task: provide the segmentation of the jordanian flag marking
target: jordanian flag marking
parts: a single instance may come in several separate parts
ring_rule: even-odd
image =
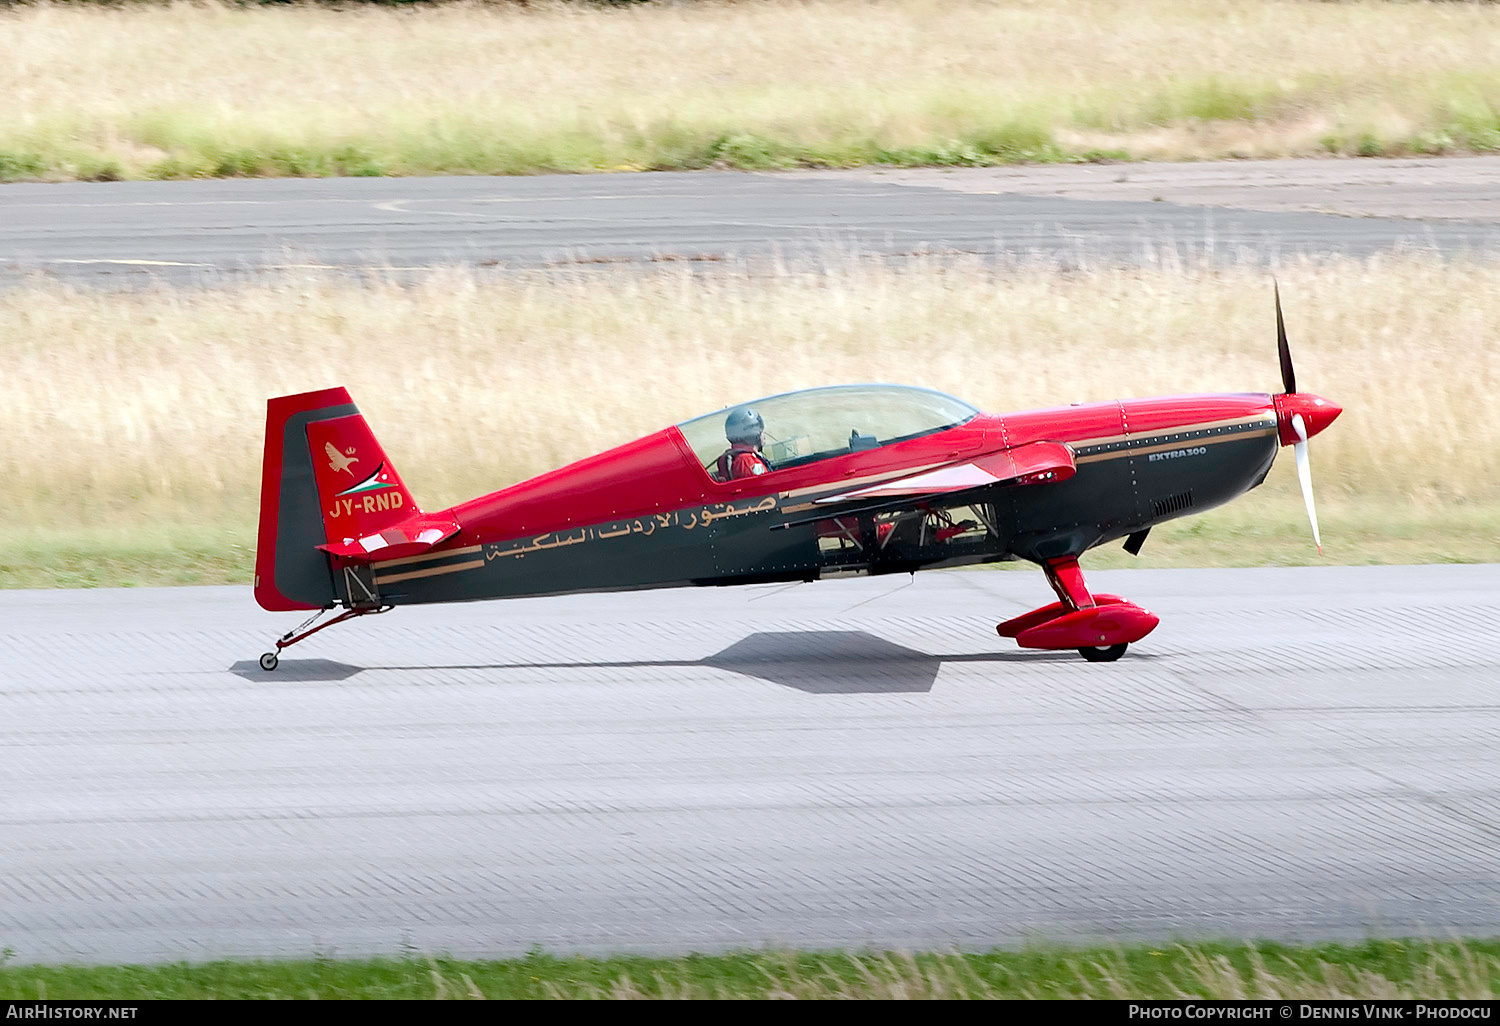
[[[385,464],[383,461],[372,474],[364,480],[337,494],[338,496],[342,496],[394,487],[394,485],[384,479],[385,473]]]

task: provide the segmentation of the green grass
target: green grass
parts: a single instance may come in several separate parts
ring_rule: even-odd
[[[1500,562],[1500,503],[1455,504],[1443,507],[1418,507],[1396,500],[1320,497],[1319,517],[1324,553],[1318,555],[1299,495],[1293,489],[1267,487],[1212,511],[1163,524],[1152,531],[1139,557],[1132,557],[1116,546],[1095,550],[1085,557],[1085,565],[1096,568],[1135,567],[1349,565]]]
[[[775,952],[735,953],[721,956],[576,958],[534,952],[518,960],[476,961],[420,957],[350,961],[327,959],[282,962],[226,961],[194,965],[83,967],[0,967],[0,1000],[307,999],[766,998],[1311,998],[1493,998],[1500,986],[1500,940],[1437,941],[1372,940],[1357,944],[1296,945],[1228,942],[1087,948],[1031,947],[1013,951],[932,954]]]
[[[273,139],[224,143],[176,136],[159,137],[170,155],[145,165],[128,166],[106,152],[52,148],[0,151],[0,181],[45,180],[111,181],[124,179],[167,180],[257,177],[414,176],[459,174],[516,175],[634,170],[674,171],[728,168],[751,171],[802,168],[839,168],[869,165],[904,166],[991,166],[1015,163],[1093,162],[1129,158],[1128,150],[1062,146],[1045,126],[1008,121],[908,145],[854,133],[812,142],[748,130],[731,132],[716,126],[680,126],[665,119],[623,145],[605,138],[560,130],[540,132],[478,122],[462,123],[440,137],[418,134],[375,141],[314,140],[295,144]],[[150,134],[127,129],[127,135]]]
[[[1277,142],[1278,126],[1257,114],[1256,92],[1212,82],[1185,85],[1131,103],[1079,98],[1072,109],[1043,113],[969,104],[953,112],[955,121],[916,141],[855,128],[820,133],[805,125],[764,125],[751,118],[686,123],[666,115],[630,130],[508,123],[502,119],[453,115],[443,123],[298,139],[195,124],[197,114],[177,113],[90,129],[89,136],[117,136],[129,144],[117,150],[112,143],[79,144],[60,131],[0,140],[0,182],[47,180],[180,180],[214,178],[467,175],[519,175],[621,171],[680,171],[723,168],[751,171],[858,167],[991,166],[1024,163],[1092,163],[1124,160],[1326,155],[1376,157],[1500,152],[1500,112],[1487,101],[1460,95],[1443,97],[1396,127],[1371,122],[1336,123],[1312,139]],[[1236,127],[1233,141],[1203,143],[1198,137],[1213,125]],[[1169,129],[1189,140],[1163,152],[1152,132]],[[1093,122],[1118,126],[1094,139]],[[144,162],[136,154],[143,151],[162,154]],[[1295,108],[1295,96],[1276,104]]]
[[[253,525],[226,526],[145,522],[100,527],[0,527],[0,588],[59,588],[136,587],[213,584],[249,584],[253,573],[255,538]]]

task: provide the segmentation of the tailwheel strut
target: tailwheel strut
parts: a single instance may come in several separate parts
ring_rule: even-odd
[[[259,666],[269,673],[278,667],[280,651],[309,637],[324,629],[353,618],[365,615],[375,615],[389,611],[394,606],[365,606],[348,608],[332,619],[316,626],[311,626],[322,616],[338,606],[331,604],[320,609],[295,629],[286,633],[275,641],[275,650],[262,654],[259,658]]]

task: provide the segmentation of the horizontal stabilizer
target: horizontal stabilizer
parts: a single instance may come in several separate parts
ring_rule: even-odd
[[[459,524],[453,518],[440,515],[423,514],[364,536],[341,538],[316,547],[333,555],[348,559],[365,560],[386,560],[420,554],[451,538],[459,529]]]
[[[1055,442],[1034,442],[983,456],[973,460],[878,484],[816,499],[816,503],[825,504],[857,500],[935,495],[974,489],[1002,483],[1023,485],[1061,481],[1072,477],[1077,472],[1072,451],[1066,444]]]

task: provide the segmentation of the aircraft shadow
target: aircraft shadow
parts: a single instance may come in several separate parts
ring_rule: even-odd
[[[622,669],[645,668],[710,668],[736,673],[813,694],[923,693],[930,691],[944,663],[1024,663],[1081,662],[1074,652],[1024,651],[937,655],[921,652],[862,631],[795,631],[755,633],[706,658],[690,660],[571,661],[363,667],[322,659],[284,660],[274,673],[263,672],[254,660],[237,661],[228,669],[236,675],[255,682],[335,682],[347,679],[367,669],[407,671],[454,670]],[[1126,656],[1135,660],[1152,656]]]

